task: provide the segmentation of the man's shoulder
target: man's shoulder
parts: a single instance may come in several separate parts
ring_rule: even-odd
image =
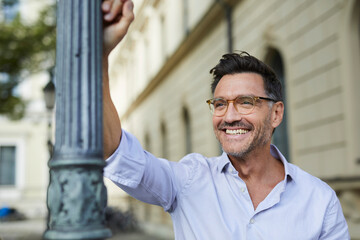
[[[318,177],[313,175],[306,171],[302,169],[299,166],[289,163],[288,164],[294,174],[292,176],[295,183],[296,187],[308,192],[315,193],[322,195],[326,197],[334,196],[335,194],[334,190],[324,181]]]
[[[190,153],[186,155],[178,162],[197,162],[201,164],[210,165],[216,164],[222,156],[209,157],[202,155],[204,154],[198,153]]]
[[[217,169],[221,160],[222,156],[210,157],[204,156],[203,154],[197,153],[191,153],[186,155],[178,162],[181,164],[190,165],[199,170],[202,169],[206,171],[209,170],[213,170]]]

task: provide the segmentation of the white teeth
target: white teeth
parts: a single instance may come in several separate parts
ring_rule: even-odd
[[[248,132],[248,130],[240,129],[233,130],[227,129],[226,128],[226,133],[228,134],[235,135],[240,134],[244,134]]]

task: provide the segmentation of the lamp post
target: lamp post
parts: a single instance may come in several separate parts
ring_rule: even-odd
[[[52,157],[53,149],[52,136],[51,132],[52,126],[52,112],[55,105],[55,93],[54,74],[54,68],[52,68],[48,71],[50,77],[48,82],[43,89],[45,103],[47,111],[48,131],[47,141],[47,145],[49,153],[50,158]]]
[[[47,110],[52,111],[55,105],[55,93],[54,74],[54,68],[50,68],[52,69],[48,70],[50,77],[49,81],[48,82],[43,89],[45,103]]]
[[[102,82],[102,23],[101,0],[57,0],[57,43],[56,66],[56,94],[55,143],[53,155],[49,163],[50,171],[50,183],[48,188],[47,203],[49,212],[48,227],[44,235],[45,239],[53,240],[76,239],[104,239],[111,236],[110,230],[105,227],[105,209],[107,202],[107,192],[103,180],[103,168],[105,164],[103,157]]]

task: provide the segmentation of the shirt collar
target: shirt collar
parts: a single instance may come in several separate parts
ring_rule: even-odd
[[[283,163],[285,172],[285,178],[288,180],[292,179],[293,181],[295,178],[295,172],[293,166],[290,166],[292,165],[288,163],[286,159],[278,149],[276,146],[271,144],[270,149],[270,151],[271,155],[277,159],[278,159]],[[228,168],[230,164],[230,160],[228,156],[224,151],[220,157],[219,156],[218,167],[218,171],[221,172],[225,172]],[[288,178],[289,176],[290,178],[290,179]]]
[[[293,166],[291,164],[290,165],[286,159],[275,145],[271,144],[270,149],[270,151],[271,155],[277,159],[281,160],[284,166],[285,174],[285,178],[287,178],[287,180],[295,180],[295,174],[296,172]],[[288,178],[289,176],[290,178],[290,179]]]
[[[217,168],[218,166],[218,171],[221,172],[225,172],[227,169],[230,163],[230,159],[229,159],[227,154],[224,151],[221,156],[219,158],[218,164]]]

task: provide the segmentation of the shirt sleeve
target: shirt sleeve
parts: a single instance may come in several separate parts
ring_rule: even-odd
[[[171,162],[165,159],[157,158],[143,149],[137,139],[131,134],[123,130],[121,141],[116,151],[106,160],[107,165],[104,169],[104,176],[108,178],[130,195],[139,200],[144,202],[161,206],[166,210],[170,212],[176,208],[177,202],[177,195],[182,189],[188,185],[196,171],[196,161],[189,157],[179,162]]]
[[[323,225],[322,232],[320,238],[322,240],[342,240],[342,239],[346,240],[350,240],[350,237],[347,224],[342,210],[341,205],[335,193],[333,193],[333,198],[329,206],[328,207]]]

